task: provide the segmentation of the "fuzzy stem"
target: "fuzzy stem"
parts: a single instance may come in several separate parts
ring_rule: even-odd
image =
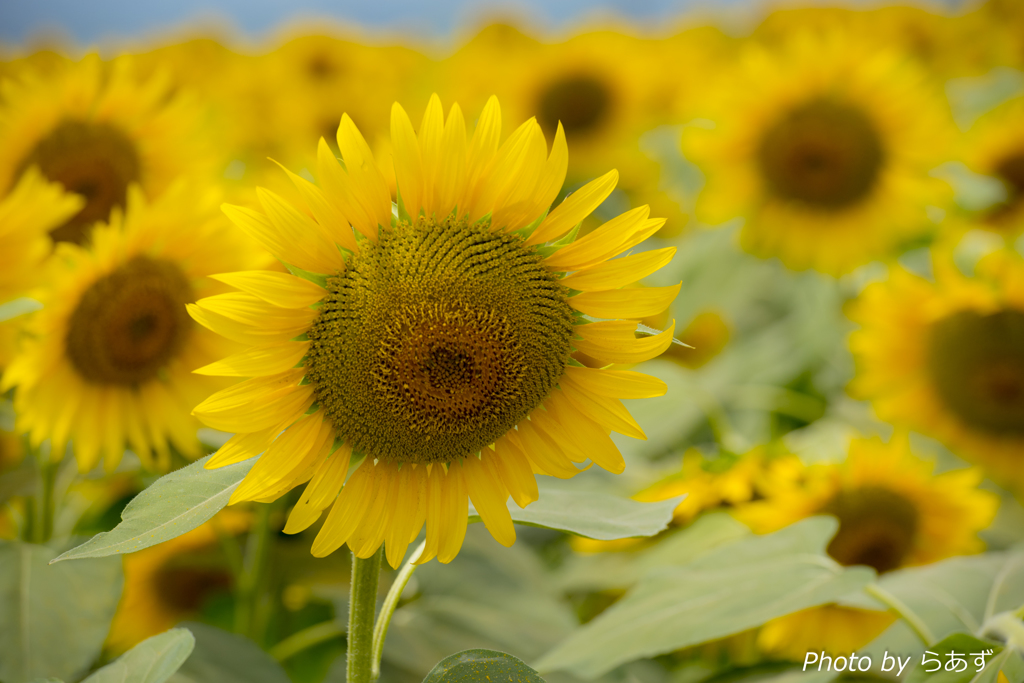
[[[374,618],[376,609],[377,589],[383,551],[383,545],[374,555],[366,559],[360,559],[353,555],[352,570],[347,655],[347,683],[371,683],[374,679],[372,673]]]
[[[384,643],[386,638],[391,619],[403,592],[418,565],[416,564],[425,549],[425,541],[423,541],[412,554],[409,560],[396,577],[383,603],[380,614],[375,625],[373,635],[373,652],[371,678],[376,681],[379,677]]]

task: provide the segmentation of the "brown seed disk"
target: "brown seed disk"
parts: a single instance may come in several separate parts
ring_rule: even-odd
[[[136,256],[116,270],[93,283],[83,294],[70,319],[66,343],[68,357],[79,374],[88,381],[96,384],[137,385],[153,379],[181,349],[192,326],[185,304],[194,300],[192,289],[185,275],[176,264],[143,256]]]
[[[318,401],[342,437],[350,441],[356,450],[396,462],[448,462],[479,451],[505,434],[542,402],[560,377],[569,358],[574,315],[566,300],[566,291],[542,264],[540,255],[518,237],[492,232],[487,225],[472,226],[463,221],[422,219],[381,229],[379,243],[364,242],[358,255],[350,259],[345,272],[328,278],[328,294],[308,334],[311,343],[306,368]]]
[[[95,221],[108,221],[112,208],[125,206],[128,185],[141,179],[141,164],[135,145],[123,132],[109,124],[76,120],[65,120],[57,125],[47,136],[40,140],[18,166],[17,176],[33,165],[37,165],[44,176],[50,180],[61,183],[67,191],[82,195],[87,202],[82,210],[62,225],[50,232],[54,240],[81,244],[86,241],[88,229]]]
[[[840,492],[824,506],[821,512],[836,515],[840,523],[838,532],[827,548],[830,555],[843,565],[868,565],[880,572],[893,570],[900,566],[912,549],[919,522],[918,513],[912,502],[897,493],[883,487],[867,485],[854,489]]]
[[[757,161],[763,178],[772,193],[780,198],[804,203],[814,208],[839,211],[864,199],[873,189],[884,163],[885,154],[881,138],[875,125],[864,112],[853,106],[828,99],[820,98],[809,101],[787,112],[765,132],[757,151]]]

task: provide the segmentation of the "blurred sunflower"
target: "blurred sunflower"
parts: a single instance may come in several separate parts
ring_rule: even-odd
[[[983,116],[976,122],[968,134],[964,146],[967,155],[966,162],[976,172],[992,176],[1003,182],[1006,192],[1005,199],[989,210],[987,215],[982,217],[980,226],[999,232],[1009,237],[1015,237],[1024,230],[1024,97],[1017,97],[1005,102]]]
[[[984,466],[994,477],[1024,492],[1024,279],[1024,261],[1018,254],[999,250],[980,260],[973,277],[964,276],[944,257],[935,257],[935,281],[896,268],[887,281],[870,285],[852,305],[848,315],[862,327],[849,338],[858,371],[849,389],[856,397],[871,400],[879,418],[937,437],[961,456]]]
[[[881,573],[904,567],[931,563],[948,557],[983,551],[983,544],[976,534],[992,522],[999,504],[997,495],[977,488],[983,476],[975,467],[933,475],[934,464],[915,458],[905,437],[894,437],[888,444],[877,438],[852,440],[846,462],[816,464],[805,468],[779,468],[761,482],[759,489],[764,498],[741,507],[734,513],[757,533],[769,533],[815,514],[831,514],[839,520],[839,529],[826,550],[834,559],[845,566],[866,565]],[[759,644],[764,650],[801,658],[806,651],[823,650],[842,653],[863,646],[893,622],[891,615],[834,605],[808,610],[770,622],[760,631]]]
[[[52,250],[52,244],[48,233],[79,211],[85,202],[80,197],[64,193],[60,185],[47,182],[34,167],[25,172],[9,195],[0,199],[0,303],[11,300],[31,288],[36,281],[39,267]]]
[[[683,151],[706,171],[708,183],[698,198],[697,217],[713,225],[742,214],[746,218],[740,238],[744,248],[763,257],[778,256],[788,267],[840,274],[871,260],[892,254],[898,247],[930,229],[926,206],[945,203],[949,194],[945,184],[928,176],[928,170],[943,160],[951,137],[948,110],[938,91],[929,84],[924,73],[902,55],[834,32],[823,37],[801,32],[774,52],[754,44],[745,54],[735,74],[723,76],[721,94],[708,104],[717,127],[713,131],[687,127]]]
[[[94,221],[108,221],[115,206],[123,209],[130,183],[138,183],[150,201],[164,191],[174,179],[186,173],[194,179],[211,171],[212,157],[204,145],[199,110],[184,95],[171,93],[166,79],[154,77],[142,82],[135,77],[133,62],[125,56],[106,64],[93,55],[56,71],[45,73],[25,69],[0,86],[0,194],[9,192],[30,167],[36,166],[48,180],[60,183],[66,191],[82,196],[86,201],[79,212],[50,232],[54,240],[84,244]]]
[[[231,567],[219,548],[219,537],[233,536],[245,530],[250,523],[248,514],[228,510],[189,532],[168,541],[124,556],[124,589],[106,641],[106,647],[114,654],[120,654],[149,637],[168,630],[183,620],[197,617],[206,602],[217,595],[229,592],[234,581]]]
[[[49,438],[53,458],[62,459],[69,438],[81,470],[90,471],[102,454],[108,470],[116,466],[127,444],[149,468],[168,468],[171,445],[190,458],[202,454],[196,435],[197,423],[189,414],[191,407],[223,385],[222,381],[193,375],[191,371],[230,351],[222,339],[191,322],[184,305],[218,288],[204,276],[256,263],[259,252],[216,211],[216,194],[191,192],[180,183],[150,204],[136,186],[129,187],[126,212],[114,211],[109,225],[96,225],[89,249],[68,243],[60,243],[41,278],[43,283],[34,295],[44,305],[27,324],[27,338],[0,381],[0,390],[15,389],[16,431],[28,433],[33,447]]]
[[[662,395],[664,383],[639,373],[583,368],[569,360],[574,347],[607,363],[637,362],[656,356],[671,343],[672,330],[637,340],[635,320],[667,308],[680,287],[618,289],[668,263],[674,247],[608,260],[641,242],[664,224],[641,206],[574,241],[574,228],[614,190],[615,170],[585,186],[548,212],[562,185],[569,156],[561,128],[549,153],[538,122],[530,119],[500,145],[501,116],[496,98],[489,101],[470,140],[457,104],[445,120],[439,98],[431,98],[417,136],[405,111],[396,104],[392,111],[392,140],[399,197],[394,214],[389,190],[364,138],[346,115],[337,131],[343,165],[320,139],[317,186],[291,174],[306,203],[296,208],[267,190],[259,190],[263,212],[226,205],[227,214],[301,276],[271,273],[233,273],[218,278],[242,291],[198,300],[188,311],[204,326],[253,347],[199,372],[250,378],[205,400],[193,412],[211,427],[238,432],[207,464],[213,468],[263,454],[230,499],[268,501],[311,479],[284,530],[293,534],[310,526],[334,504],[312,547],[313,555],[325,556],[347,543],[357,557],[370,557],[384,542],[389,563],[396,568],[424,523],[427,547],[420,561],[454,559],[465,537],[468,495],[494,538],[508,546],[516,539],[506,498],[524,506],[538,497],[534,472],[567,478],[580,471],[572,464],[589,459],[612,472],[621,472],[625,463],[607,432],[645,437],[618,399]],[[345,484],[353,454],[365,457]]]

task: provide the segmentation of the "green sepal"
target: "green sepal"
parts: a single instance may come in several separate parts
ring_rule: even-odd
[[[323,274],[315,273],[308,271],[282,261],[282,263],[291,274],[311,282],[325,289],[327,288],[327,276]]]

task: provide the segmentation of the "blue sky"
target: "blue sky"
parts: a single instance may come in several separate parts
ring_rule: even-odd
[[[81,45],[153,37],[193,26],[218,26],[252,38],[266,36],[288,21],[325,18],[375,30],[438,37],[449,35],[459,28],[496,15],[528,18],[542,25],[557,29],[580,18],[597,15],[612,15],[628,17],[635,22],[656,28],[687,10],[702,9],[725,15],[765,4],[757,0],[535,0],[433,0],[429,2],[412,2],[408,0],[295,0],[291,2],[274,0],[0,0],[0,43],[21,44],[43,33],[66,37]],[[850,0],[847,4],[864,5],[864,1]],[[945,4],[955,4],[958,0],[946,0]]]

